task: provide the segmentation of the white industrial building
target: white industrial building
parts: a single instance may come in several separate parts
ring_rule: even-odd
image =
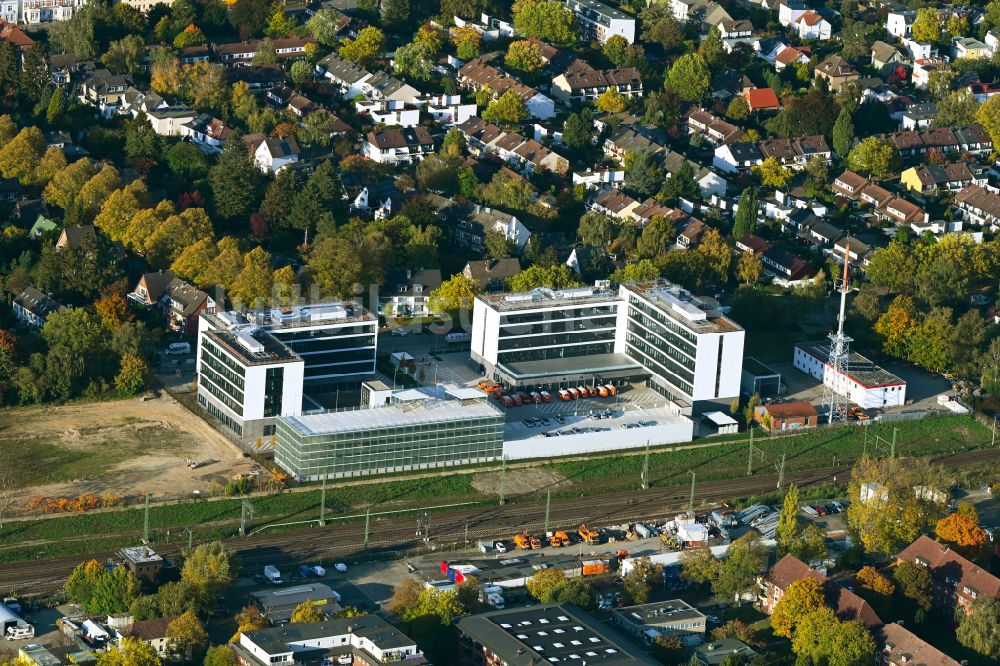
[[[726,404],[739,395],[744,337],[743,329],[723,315],[713,303],[665,281],[622,285],[617,291],[586,288],[555,290],[542,288],[524,293],[483,295],[476,298],[473,311],[471,355],[487,375],[506,386],[552,390],[581,383],[608,383],[643,382],[675,403],[686,414],[714,404]]]
[[[846,396],[849,402],[864,409],[897,407],[905,404],[906,396],[906,382],[863,356],[854,352],[849,353],[846,373],[835,373],[828,362],[830,354],[829,342],[798,343],[794,348],[793,366],[829,386],[840,395]]]
[[[377,339],[377,319],[357,304],[339,301],[252,312],[227,312],[202,315],[199,320],[197,363],[199,404],[245,440],[274,435],[276,417],[302,414],[304,390],[322,392],[348,384],[356,384],[374,374]]]

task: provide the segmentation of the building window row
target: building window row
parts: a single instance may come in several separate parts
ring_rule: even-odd
[[[317,365],[310,365],[306,367],[304,375],[306,379],[334,376],[365,374],[372,374],[375,370],[374,357],[373,359],[364,362],[356,363]]]
[[[241,436],[243,431],[242,425],[220,409],[214,404],[206,399],[203,395],[199,394],[198,401],[210,414],[221,421],[238,435]]]
[[[310,340],[286,341],[287,344],[297,353],[301,355],[310,353],[314,350],[319,351],[328,351],[357,348],[374,347],[376,343],[374,335],[366,335],[362,336],[339,336],[334,338]]]
[[[552,347],[536,349],[501,352],[502,356],[498,355],[498,363],[510,363],[546,360],[614,353],[614,341],[600,343],[566,347]]]
[[[293,331],[270,330],[271,334],[282,342],[289,343],[293,341],[328,338],[338,338],[353,335],[366,335],[375,336],[375,322],[351,326],[350,325]]]
[[[615,304],[589,307],[567,308],[558,310],[550,309],[534,312],[501,315],[500,328],[512,325],[551,321],[557,321],[571,319],[600,317],[605,316],[617,316],[618,306]]]
[[[632,307],[651,317],[672,332],[676,334],[693,345],[697,344],[697,335],[679,324],[673,319],[656,308],[651,306],[640,298],[633,295],[629,297],[629,302]]]
[[[213,362],[209,364],[218,372],[228,377],[232,377],[231,381],[242,389],[244,386],[243,379],[245,376],[245,368],[220,350],[220,348],[207,338],[203,337],[203,351],[208,352],[208,355]],[[206,354],[202,353],[203,360],[205,360]]]
[[[693,374],[695,370],[696,362],[692,356],[683,352],[672,344],[671,340],[666,339],[661,335],[657,335],[656,332],[640,325],[634,320],[630,320],[627,331],[643,339],[664,354],[670,358],[678,365],[685,370]]]
[[[665,358],[654,349],[643,341],[630,334],[627,338],[627,349],[628,355],[640,362],[644,366],[655,374],[659,375],[671,383],[689,396],[693,395],[693,385],[662,365],[662,361],[654,360],[658,357]]]
[[[243,406],[224,391],[210,381],[205,381],[208,377],[202,375],[199,385],[209,393],[235,412],[242,417],[244,414]]]
[[[499,330],[499,338],[515,337],[527,335],[548,334],[556,332],[584,331],[602,328],[614,328],[617,323],[617,316],[602,316],[593,318],[571,319],[566,319],[533,324],[503,325]]]
[[[542,334],[524,337],[510,338],[501,338],[498,343],[498,351],[502,351],[543,347],[549,347],[557,345],[576,345],[596,342],[615,341],[616,328],[597,330],[587,330],[575,332],[567,332],[559,334]]]
[[[201,376],[209,380],[228,395],[239,404],[244,403],[244,392],[232,384],[223,377],[210,368],[203,364],[201,368]]]

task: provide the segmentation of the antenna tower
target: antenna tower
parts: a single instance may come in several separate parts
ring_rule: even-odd
[[[852,339],[846,335],[844,330],[846,318],[846,300],[849,289],[849,275],[848,268],[849,242],[845,242],[843,272],[840,288],[840,307],[838,317],[838,330],[829,334],[830,344],[828,362],[830,376],[824,378],[823,404],[827,409],[829,423],[839,420],[846,420],[848,412],[848,399],[846,394],[849,351],[849,346]]]

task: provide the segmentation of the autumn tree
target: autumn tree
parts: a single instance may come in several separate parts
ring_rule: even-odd
[[[537,600],[542,601],[548,596],[551,590],[557,587],[566,581],[565,571],[557,567],[551,567],[537,571],[527,580],[526,584],[529,594]]]
[[[640,557],[632,560],[633,565],[631,570],[626,574],[622,576],[624,592],[634,604],[643,604],[648,602],[653,591],[655,584],[662,582],[663,566],[652,562],[648,557]]]
[[[573,12],[562,3],[554,0],[544,0],[536,2],[524,2],[519,4],[514,14],[513,26],[519,34],[536,38],[556,46],[564,47],[574,45],[578,34],[576,18]]]
[[[269,253],[258,245],[245,255],[243,269],[236,277],[230,288],[231,297],[246,304],[265,303],[271,295],[273,284],[273,270]]]
[[[769,156],[759,165],[753,165],[751,168],[752,172],[758,177],[764,186],[783,189],[792,178],[794,174],[789,168],[783,166],[775,156]]]
[[[431,292],[430,298],[433,310],[438,311],[456,312],[460,310],[471,310],[473,301],[476,295],[482,291],[478,282],[462,274],[458,273],[442,283],[439,287]]]
[[[973,506],[966,502],[961,502],[957,512],[937,521],[935,532],[939,539],[952,543],[963,548],[977,548],[989,541],[989,534],[979,526],[978,514]]]
[[[726,116],[734,120],[744,120],[749,116],[750,112],[749,104],[745,98],[741,96],[735,96],[730,102],[727,107]]]
[[[876,137],[867,137],[855,146],[848,155],[847,160],[851,169],[875,177],[880,177],[899,169],[899,155],[894,145],[883,139]]]
[[[402,582],[393,589],[393,594],[391,598],[386,604],[386,608],[392,613],[401,617],[409,612],[410,609],[415,608],[418,602],[420,593],[425,588],[420,582],[413,578],[405,578]]]
[[[324,602],[309,599],[297,605],[294,609],[290,619],[290,623],[315,623],[324,621],[326,618],[323,608]]]
[[[200,655],[208,644],[208,634],[196,614],[189,609],[167,625],[166,636],[171,641],[171,648],[177,657],[188,660]]]
[[[144,388],[148,380],[149,370],[147,363],[143,359],[131,354],[124,354],[121,359],[120,369],[114,380],[115,389],[121,396],[130,396],[134,395]]]
[[[930,7],[924,7],[917,10],[917,14],[912,26],[913,36],[916,41],[936,43],[941,40],[942,28],[942,23],[939,15],[937,9]]]
[[[339,52],[342,57],[358,63],[363,66],[368,66],[385,47],[385,37],[382,31],[375,27],[369,25],[360,31],[356,39],[347,38],[341,41]]]
[[[891,581],[874,567],[870,566],[864,566],[859,570],[855,576],[856,581],[862,588],[870,591],[883,597],[891,597],[895,592],[895,587]]]
[[[530,115],[524,100],[514,89],[508,89],[504,94],[490,102],[482,114],[483,119],[508,128],[516,126]]]
[[[757,282],[760,278],[762,267],[762,259],[758,254],[754,253],[742,252],[739,256],[736,269],[736,277],[741,283],[749,285]]]
[[[118,643],[111,645],[107,651],[100,652],[97,661],[97,666],[163,666],[154,646],[140,638],[132,637],[126,637]]]
[[[821,608],[824,604],[824,593],[822,584],[818,580],[811,578],[804,578],[792,582],[775,606],[771,616],[771,625],[776,635],[788,638],[793,637],[797,623],[814,610]]]
[[[790,552],[799,535],[799,531],[797,518],[799,510],[799,492],[797,487],[794,483],[789,485],[788,489],[785,494],[775,534],[779,554]]]
[[[627,107],[628,98],[624,95],[613,89],[608,89],[595,100],[595,105],[597,109],[603,113],[617,113],[622,111]]]
[[[248,605],[241,610],[234,618],[237,628],[236,632],[230,642],[238,641],[240,634],[261,629],[266,628],[269,624],[267,619],[256,606]]]
[[[193,551],[186,553],[181,572],[181,580],[204,588],[213,592],[221,590],[232,582],[234,578],[232,556],[220,541],[197,545]]]
[[[519,40],[511,43],[508,48],[504,61],[507,66],[513,69],[524,72],[536,72],[544,66],[545,62],[540,49],[536,43],[525,40]]]
[[[471,26],[464,26],[451,31],[451,41],[456,46],[458,59],[469,60],[476,58],[479,54],[482,36],[476,29]]]

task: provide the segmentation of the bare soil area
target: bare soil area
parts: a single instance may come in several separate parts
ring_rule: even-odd
[[[25,489],[24,496],[75,497],[88,493],[100,496],[110,492],[123,497],[143,495],[147,492],[159,497],[185,495],[197,490],[205,492],[213,485],[224,484],[238,474],[250,471],[256,464],[223,436],[168,395],[143,401],[136,399],[34,408],[0,410],[0,452],[6,460],[19,460],[18,467],[25,471],[14,482]],[[200,464],[195,470],[187,466],[192,459]]]
[[[507,469],[504,487],[505,495],[509,496],[534,493],[567,488],[572,486],[572,482],[557,472],[542,468]],[[495,471],[475,475],[470,485],[482,494],[499,496],[499,491],[501,472]]]

